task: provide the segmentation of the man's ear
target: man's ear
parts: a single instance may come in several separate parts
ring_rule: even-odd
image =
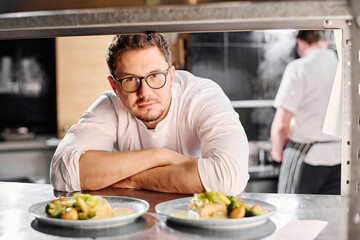
[[[307,42],[299,38],[297,38],[297,39],[298,53],[300,57],[304,57],[305,56],[305,52],[308,45]]]
[[[112,76],[109,75],[107,78],[112,88],[116,95],[118,95],[115,83],[115,81]]]
[[[303,40],[299,38],[298,37],[296,41],[299,48],[302,48],[306,42]]]
[[[329,40],[327,39],[325,39],[324,42],[324,46],[325,48],[329,48],[330,44]]]
[[[169,85],[173,85],[174,80],[175,76],[175,67],[173,66],[171,66],[170,71],[171,80],[170,78],[171,83],[170,81],[171,84]]]

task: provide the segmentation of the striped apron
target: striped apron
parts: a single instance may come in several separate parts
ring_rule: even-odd
[[[286,146],[283,155],[282,162],[280,170],[278,186],[278,193],[297,193],[298,183],[299,185],[300,179],[301,170],[305,158],[310,149],[316,142],[310,143],[297,143],[290,140]]]

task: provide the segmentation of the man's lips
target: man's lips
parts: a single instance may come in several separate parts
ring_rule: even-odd
[[[149,102],[142,102],[138,104],[138,107],[141,108],[148,108],[153,106],[157,104],[157,102],[153,101]]]

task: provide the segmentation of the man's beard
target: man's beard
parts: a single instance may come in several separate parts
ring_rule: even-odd
[[[157,114],[152,116],[148,116],[145,114],[137,114],[136,117],[137,118],[142,121],[148,123],[156,121],[159,119],[160,119],[164,112],[164,109],[161,109]]]
[[[156,121],[161,118],[161,117],[165,111],[165,109],[159,109],[157,113],[152,115],[148,115],[146,111],[143,115],[141,112],[139,114],[135,114],[135,117],[142,121],[146,123],[148,123]],[[159,101],[155,99],[149,99],[145,100],[141,100],[135,103],[137,104],[144,103],[142,102],[156,101],[154,102],[159,103]],[[150,111],[154,111],[152,108]]]

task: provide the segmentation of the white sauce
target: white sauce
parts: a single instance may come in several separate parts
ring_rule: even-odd
[[[130,215],[134,213],[134,211],[132,209],[128,208],[124,208],[118,207],[120,208],[112,208],[111,212],[107,213],[109,214],[104,214],[98,215],[93,218],[93,220],[98,220],[110,218],[114,217],[118,217]]]
[[[229,217],[223,216],[215,216],[207,218],[200,217],[197,215],[193,214],[192,215],[190,211],[183,210],[185,211],[182,211],[176,212],[171,215],[174,217],[180,218],[193,219],[226,219]]]
[[[112,211],[112,217],[117,217],[130,215],[134,213],[134,211],[132,209],[128,208],[113,208]]]

